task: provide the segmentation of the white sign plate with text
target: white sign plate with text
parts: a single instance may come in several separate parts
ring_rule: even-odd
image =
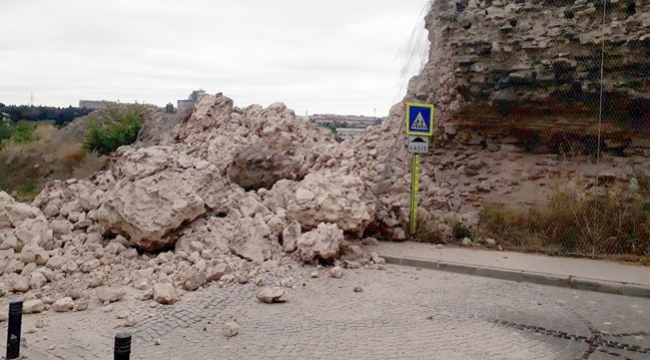
[[[417,136],[409,135],[408,147],[408,151],[413,154],[424,154],[428,153],[429,147],[429,136]]]

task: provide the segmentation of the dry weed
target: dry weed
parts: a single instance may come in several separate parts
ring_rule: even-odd
[[[12,141],[6,142],[0,152],[0,190],[6,191],[13,194],[18,200],[29,201],[38,194],[46,183],[55,179],[65,180],[72,177],[79,178],[87,178],[103,167],[107,162],[106,157],[101,157],[93,153],[87,153],[82,142],[77,140],[73,140],[65,142],[61,140],[57,129],[49,124],[42,124],[34,127],[35,140],[28,142],[18,142]]]
[[[631,254],[641,256],[650,256],[650,207],[637,198],[629,198],[608,192],[604,194],[588,194],[577,192],[556,192],[543,204],[534,209],[520,210],[507,209],[503,204],[486,207],[480,213],[480,230],[484,235],[499,238],[507,247],[555,253],[575,253],[585,255]]]
[[[34,130],[34,134],[39,142],[46,142],[50,141],[56,137],[58,130],[55,126],[48,124],[41,124],[36,126]]]
[[[62,163],[70,164],[80,160],[86,155],[86,151],[82,143],[75,141],[69,142],[56,145],[51,153],[46,156],[49,162],[55,161],[64,162]]]
[[[79,179],[87,178],[91,176],[98,171],[106,167],[108,163],[108,157],[99,155],[95,152],[90,152],[85,154],[82,159],[76,163],[72,172],[72,177]]]

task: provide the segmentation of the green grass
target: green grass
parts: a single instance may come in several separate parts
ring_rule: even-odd
[[[36,122],[21,121],[17,122],[0,122],[0,148],[11,142],[20,143],[24,143],[37,140],[37,137],[34,131],[35,127],[40,123]]]

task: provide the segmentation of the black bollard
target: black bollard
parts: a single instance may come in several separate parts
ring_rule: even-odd
[[[115,336],[114,355],[114,360],[130,360],[131,344],[131,335],[127,333],[120,333]]]
[[[21,327],[22,320],[23,302],[21,301],[12,301],[9,306],[8,321],[7,347],[6,358],[7,360],[18,359],[20,355]]]

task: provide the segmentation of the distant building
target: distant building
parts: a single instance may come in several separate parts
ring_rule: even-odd
[[[10,114],[3,112],[1,113],[0,114],[0,120],[4,122],[9,122],[10,120]]]
[[[201,97],[205,95],[206,93],[204,90],[200,89],[201,90],[196,90],[191,93],[187,99],[183,100],[178,100],[177,103],[177,107],[178,111],[182,111],[188,108],[192,107],[199,101]]]
[[[342,139],[345,139],[351,137],[357,137],[363,135],[365,132],[365,128],[336,128],[336,135]]]
[[[381,124],[382,119],[377,117],[363,116],[342,115],[326,114],[317,114],[309,116],[309,120],[319,125],[324,126],[336,125],[338,128],[340,124],[345,124],[346,127],[351,128],[365,128],[371,125]]]
[[[79,100],[79,108],[88,109],[98,109],[106,107],[107,105],[116,104],[118,103],[113,101],[99,100]]]
[[[327,114],[314,114],[316,115],[305,116],[306,119],[320,126],[327,127],[335,130],[338,139],[343,139],[360,136],[365,133],[365,131],[368,126],[381,124],[382,118],[366,116],[340,115]]]

